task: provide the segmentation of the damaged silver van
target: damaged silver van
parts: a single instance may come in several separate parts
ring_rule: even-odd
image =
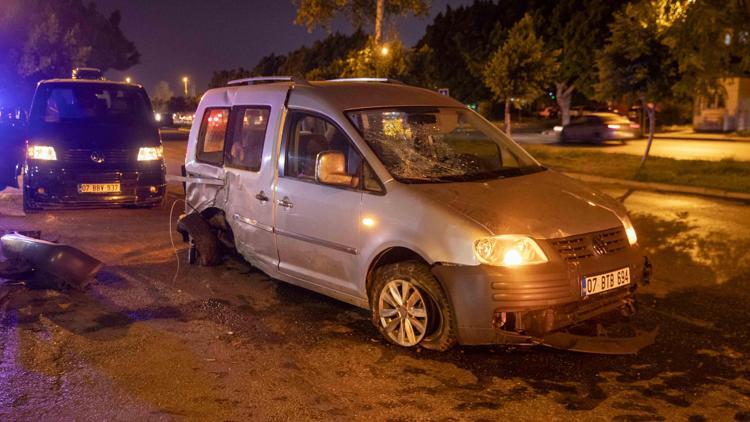
[[[250,263],[272,277],[372,311],[372,321],[386,339],[400,346],[445,350],[456,344],[551,344],[574,349],[575,337],[559,336],[567,328],[609,313],[633,313],[635,285],[647,281],[649,265],[640,249],[635,231],[621,203],[553,171],[546,169],[496,127],[459,102],[434,92],[387,80],[367,79],[308,82],[280,76],[232,81],[225,87],[207,91],[201,100],[189,138],[186,160],[186,214],[201,216]]]

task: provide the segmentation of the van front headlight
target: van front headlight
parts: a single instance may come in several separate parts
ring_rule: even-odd
[[[163,158],[163,149],[162,145],[157,147],[140,147],[137,159],[139,161],[149,161],[158,160]]]
[[[27,157],[30,159],[40,160],[51,161],[57,160],[56,152],[53,146],[49,146],[41,145],[28,145],[27,150]]]
[[[636,244],[638,240],[636,232],[634,227],[631,221],[628,216],[623,216],[625,217],[620,217],[627,236],[629,244],[632,246]]]
[[[474,252],[478,260],[482,263],[495,266],[505,266],[510,267],[539,264],[548,262],[548,259],[536,241],[526,236],[518,235],[502,235],[479,239],[474,242]]]

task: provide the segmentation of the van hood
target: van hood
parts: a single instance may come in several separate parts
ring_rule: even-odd
[[[158,146],[160,142],[159,134],[155,125],[134,123],[128,124],[103,124],[90,122],[62,123],[37,123],[29,126],[27,139],[33,142],[69,149],[129,149],[144,146]]]
[[[554,171],[548,170],[528,175],[488,181],[435,184],[410,184],[409,188],[441,205],[461,214],[483,226],[494,235],[505,234],[519,234],[541,239],[552,239],[610,229],[623,224],[619,217],[627,216],[624,208],[620,203],[608,196]]]

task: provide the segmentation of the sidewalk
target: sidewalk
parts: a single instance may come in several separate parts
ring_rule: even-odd
[[[691,129],[683,130],[655,133],[655,139],[670,139],[683,140],[706,141],[717,141],[740,142],[750,142],[750,136],[741,136],[734,133],[724,133],[702,132],[695,132]]]
[[[750,202],[750,194],[747,193],[733,192],[717,189],[660,183],[645,182],[605,177],[587,174],[568,172],[563,172],[567,176],[585,182],[596,183],[619,186],[639,190],[654,191],[658,192],[697,195],[721,199],[728,199],[746,202]]]

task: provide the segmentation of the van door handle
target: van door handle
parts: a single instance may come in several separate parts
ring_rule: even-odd
[[[270,199],[265,195],[264,191],[260,191],[259,193],[255,195],[255,198],[261,202],[266,202]]]
[[[277,200],[277,204],[282,207],[287,208],[293,208],[293,204],[289,201],[289,198],[285,196],[282,200]]]

